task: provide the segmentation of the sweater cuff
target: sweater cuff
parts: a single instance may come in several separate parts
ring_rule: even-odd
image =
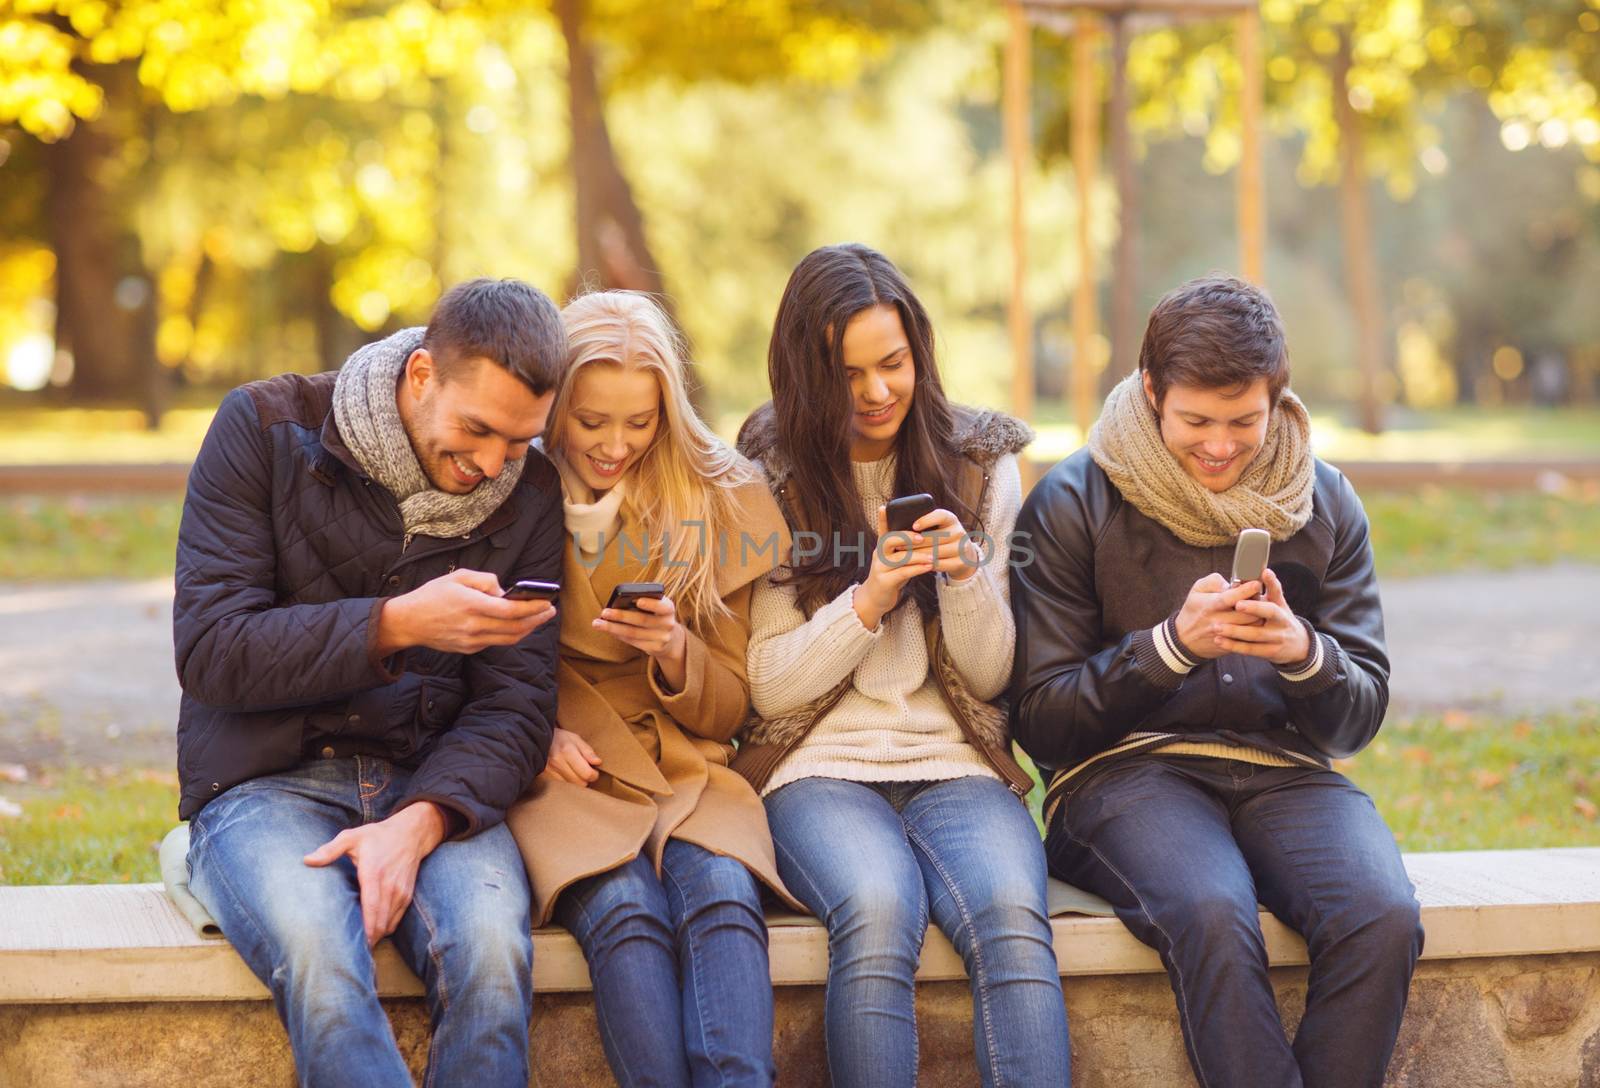
[[[1307,658],[1301,662],[1279,667],[1277,671],[1289,696],[1296,698],[1305,698],[1318,694],[1332,686],[1341,676],[1340,664],[1341,652],[1336,642],[1326,636],[1318,634],[1305,619],[1299,618],[1309,637],[1312,649]]]
[[[1183,647],[1176,633],[1175,617],[1170,617],[1155,628],[1134,632],[1132,645],[1135,661],[1141,673],[1157,687],[1166,690],[1176,690],[1181,684],[1184,677],[1201,663]]]

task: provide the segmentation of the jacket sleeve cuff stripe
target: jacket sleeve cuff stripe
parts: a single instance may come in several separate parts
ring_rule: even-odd
[[[1337,644],[1328,636],[1317,633],[1303,620],[1310,635],[1313,647],[1310,657],[1303,663],[1278,670],[1280,676],[1287,686],[1288,694],[1294,697],[1303,698],[1318,694],[1332,686],[1341,678],[1341,653]]]
[[[1171,691],[1179,687],[1184,677],[1193,667],[1164,643],[1164,624],[1151,629],[1137,631],[1131,637],[1131,647],[1137,668],[1152,684],[1161,689]]]

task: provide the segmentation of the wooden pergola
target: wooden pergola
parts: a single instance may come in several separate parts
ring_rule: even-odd
[[[1004,136],[1012,170],[1013,281],[1009,317],[1013,353],[1012,408],[1019,417],[1031,420],[1034,406],[1033,326],[1026,296],[1026,172],[1032,149],[1029,115],[1031,96],[1030,48],[1033,28],[1042,27],[1072,35],[1073,83],[1069,144],[1078,202],[1078,277],[1073,306],[1073,396],[1076,422],[1085,436],[1098,405],[1091,347],[1097,329],[1095,264],[1090,243],[1092,188],[1100,157],[1100,105],[1096,92],[1097,47],[1104,24],[1109,23],[1112,45],[1109,134],[1121,218],[1114,264],[1111,364],[1119,374],[1133,368],[1137,332],[1133,307],[1137,200],[1129,131],[1126,65],[1129,42],[1138,29],[1180,20],[1230,18],[1236,23],[1236,48],[1242,70],[1241,157],[1237,173],[1237,227],[1240,275],[1254,283],[1262,283],[1265,224],[1261,160],[1262,64],[1258,0],[1005,0],[1009,19],[1003,90]]]

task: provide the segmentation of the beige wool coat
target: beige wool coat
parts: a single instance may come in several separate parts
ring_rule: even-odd
[[[787,557],[790,533],[765,483],[758,480],[735,491],[741,507],[726,547],[727,562],[718,551],[717,589],[732,613],[700,634],[688,631],[686,679],[682,692],[668,692],[647,654],[591,627],[617,583],[644,580],[644,565],[637,555],[644,532],[628,514],[601,555],[582,562],[570,534],[565,548],[560,617],[557,725],[582,737],[601,758],[599,780],[585,787],[543,776],[508,813],[507,822],[521,850],[532,887],[534,925],[548,925],[559,893],[576,881],[617,868],[645,852],[659,873],[666,841],[675,838],[736,859],[794,909],[803,910],[779,879],[764,807],[747,780],[727,767],[734,751],[730,741],[746,721],[750,704],[745,661],[753,583]],[[740,532],[754,543],[741,549]],[[779,547],[761,547],[775,537]]]

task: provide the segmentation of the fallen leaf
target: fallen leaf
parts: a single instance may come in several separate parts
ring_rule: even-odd
[[[57,821],[72,820],[82,820],[85,811],[81,805],[73,803],[60,806],[52,815],[52,819]]]
[[[1401,752],[1401,759],[1407,763],[1418,766],[1426,766],[1432,763],[1433,753],[1428,747],[1419,745],[1405,747]]]
[[[1530,813],[1522,813],[1516,817],[1515,822],[1518,828],[1525,829],[1534,827],[1537,823],[1537,817]]]
[[[1475,786],[1480,790],[1487,791],[1495,789],[1504,783],[1505,775],[1485,769],[1480,769],[1473,772],[1472,778]]]
[[[1459,732],[1472,728],[1472,717],[1468,712],[1458,709],[1451,709],[1445,711],[1442,717],[1443,725],[1452,732]]]
[[[1576,796],[1574,800],[1574,806],[1586,819],[1595,820],[1600,814],[1600,808],[1595,802],[1584,796]]]
[[[1521,740],[1526,739],[1532,735],[1534,731],[1534,726],[1530,721],[1523,719],[1514,724],[1512,731],[1515,738]]]

